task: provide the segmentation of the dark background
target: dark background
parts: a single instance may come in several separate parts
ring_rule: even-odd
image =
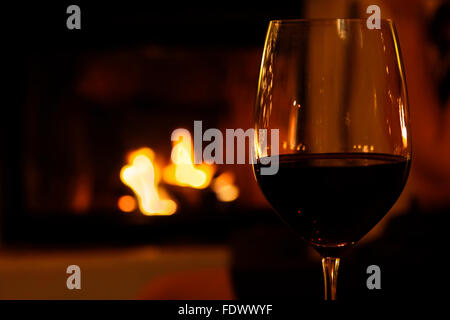
[[[206,201],[200,211],[188,207],[179,217],[131,217],[102,208],[81,216],[68,211],[29,211],[25,190],[25,169],[27,161],[36,161],[25,156],[29,141],[27,115],[30,97],[39,97],[37,123],[59,124],[51,107],[55,102],[55,97],[66,97],[72,83],[70,77],[82,59],[101,56],[111,51],[132,51],[143,46],[164,48],[170,55],[183,50],[189,58],[187,64],[203,59],[192,58],[198,52],[214,52],[209,63],[201,64],[205,75],[212,64],[218,78],[222,76],[221,65],[217,66],[217,52],[232,52],[250,49],[261,50],[269,20],[302,17],[302,1],[279,1],[266,3],[254,1],[164,3],[151,1],[130,1],[112,4],[104,1],[6,3],[2,11],[4,42],[2,49],[6,55],[4,61],[5,79],[2,104],[0,177],[1,205],[0,235],[5,246],[87,247],[152,243],[229,243],[233,252],[232,271],[234,288],[238,297],[255,298],[280,298],[287,297],[321,299],[322,295],[320,262],[305,244],[286,228],[271,210],[251,209],[233,205],[218,208]],[[447,296],[446,255],[448,251],[448,207],[425,211],[413,204],[407,215],[394,218],[381,239],[355,250],[343,259],[340,272],[339,295],[344,299],[351,300],[365,297],[391,299]],[[192,119],[180,110],[189,108],[189,104],[179,104],[179,100],[164,102],[165,96],[157,101],[164,107],[149,110],[159,115],[158,121],[165,141],[171,128],[181,124],[192,123]],[[381,265],[383,290],[370,292],[365,288],[365,267],[371,264]],[[66,7],[77,3],[81,8],[81,30],[66,30]],[[213,96],[206,95],[205,106],[213,102],[223,114],[231,112],[225,97],[209,100]],[[45,141],[37,139],[36,149],[61,151],[50,131],[51,140]],[[198,110],[213,125],[220,119],[205,107]],[[178,112],[179,117],[166,129],[164,119]],[[145,108],[136,103],[135,115],[146,114]],[[101,110],[90,118],[95,125],[95,119],[103,119]],[[113,119],[104,127],[114,133]],[[443,96],[448,96],[448,87],[443,86]],[[112,105],[111,100],[99,104]],[[177,71],[170,68],[170,75]],[[172,109],[176,103],[180,109]]]

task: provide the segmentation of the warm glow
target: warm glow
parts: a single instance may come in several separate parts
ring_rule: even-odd
[[[216,195],[218,200],[224,202],[229,202],[233,201],[237,199],[239,195],[239,189],[234,183],[234,175],[230,172],[225,172],[219,176],[213,181],[212,188]]]
[[[192,142],[187,136],[182,136],[180,140],[174,142],[171,155],[172,163],[164,169],[164,173],[163,177],[166,182],[173,185],[184,186],[201,189],[205,188],[210,184],[214,171],[214,167],[211,165],[203,164],[194,166],[193,161]]]
[[[289,127],[288,132],[289,146],[290,150],[294,150],[296,146],[297,142],[298,119],[298,112],[297,108],[291,108],[290,112],[289,113]]]
[[[357,151],[361,151],[365,153],[372,152],[374,151],[374,145],[353,145],[353,149],[357,149]]]
[[[405,116],[403,103],[402,103],[401,99],[398,99],[399,109],[399,113],[401,129],[402,139],[404,149],[405,148],[407,148],[408,142],[408,134],[406,126]]]
[[[130,153],[128,160],[128,165],[124,166],[121,171],[120,174],[121,181],[132,189],[138,199],[140,211],[146,215],[170,215],[175,213],[177,207],[174,201],[167,199],[161,199],[159,195],[158,184],[159,180],[158,169],[154,164],[154,154],[152,150],[148,148],[142,148]]]
[[[135,210],[136,208],[136,203],[135,199],[132,196],[126,195],[122,196],[121,196],[118,201],[118,206],[121,211],[126,212],[131,212]]]

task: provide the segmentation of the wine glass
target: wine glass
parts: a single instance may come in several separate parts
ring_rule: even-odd
[[[256,179],[266,198],[281,218],[318,251],[322,257],[326,300],[335,300],[338,269],[343,250],[357,242],[379,222],[394,204],[402,191],[409,172],[411,153],[411,137],[406,86],[398,39],[393,21],[381,19],[380,29],[368,29],[364,19],[321,19],[317,20],[278,20],[270,22],[261,64],[255,110],[255,128],[254,143],[255,161],[253,166]],[[270,170],[263,174],[263,170],[271,162],[278,161],[278,171]],[[270,133],[278,131],[278,141]]]

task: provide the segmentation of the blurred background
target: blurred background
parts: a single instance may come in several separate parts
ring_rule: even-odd
[[[321,297],[322,283],[319,257],[281,223],[261,194],[249,165],[178,165],[170,160],[172,154],[182,158],[192,144],[171,144],[170,135],[174,129],[185,128],[193,134],[193,120],[203,120],[203,128],[250,128],[262,49],[269,20],[277,19],[310,18],[367,18],[366,7],[378,3],[383,18],[393,18],[398,30],[408,83],[413,139],[412,172],[402,196],[386,218],[363,240],[360,248],[351,253],[342,267],[343,280],[342,296],[350,298],[365,291],[365,265],[378,264],[387,271],[387,296],[408,285],[408,263],[413,255],[424,273],[417,275],[419,286],[442,285],[442,280],[431,281],[434,256],[448,241],[445,237],[450,205],[450,110],[448,101],[449,85],[449,3],[445,1],[412,1],[301,0],[295,1],[202,3],[168,4],[145,2],[114,4],[103,2],[77,2],[81,9],[81,30],[66,30],[66,8],[73,3],[35,4],[8,7],[7,20],[12,30],[7,36],[9,58],[6,69],[11,72],[5,94],[1,128],[3,141],[0,166],[0,299],[227,299],[245,297]],[[74,263],[82,269],[82,289],[70,291],[66,289],[66,267]],[[145,170],[141,175],[127,174],[137,164],[136,158],[145,162]],[[146,203],[144,193],[153,195]]]

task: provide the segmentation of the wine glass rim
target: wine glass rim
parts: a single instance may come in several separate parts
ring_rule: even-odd
[[[349,22],[366,23],[367,19],[363,18],[309,18],[305,19],[285,19],[271,20],[270,23],[281,24],[292,24],[313,23],[335,23],[339,21],[345,22]],[[392,19],[388,18],[382,18],[379,20],[383,23],[392,23]]]

